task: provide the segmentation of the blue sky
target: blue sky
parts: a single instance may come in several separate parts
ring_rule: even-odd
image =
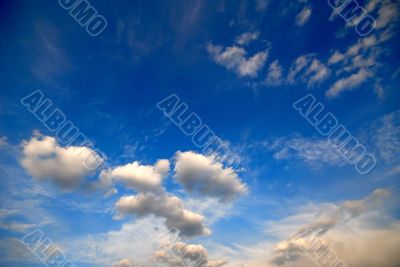
[[[360,36],[356,31],[356,24],[347,23],[326,1],[274,1],[270,0],[226,1],[89,1],[106,20],[108,26],[97,36],[92,36],[56,1],[6,1],[1,1],[0,26],[3,38],[0,47],[0,190],[0,266],[43,266],[18,239],[38,228],[77,266],[154,266],[155,254],[165,267],[171,259],[156,243],[157,233],[176,227],[187,240],[187,245],[207,257],[203,266],[310,266],[315,263],[295,249],[298,244],[287,238],[306,227],[321,231],[318,235],[348,266],[398,266],[400,260],[398,256],[400,224],[399,219],[400,129],[399,2],[392,0],[358,2],[377,24],[368,35]],[[320,133],[291,105],[310,93],[376,158],[376,166],[366,175],[360,174],[327,138]],[[173,94],[177,95],[224,143],[240,160],[240,168],[231,167],[217,155],[206,154],[157,107],[157,103]],[[79,143],[64,144],[21,103],[21,99],[38,90],[47,98],[94,144],[91,148]],[[70,155],[73,147],[87,151],[98,151],[103,164],[91,172]],[[335,221],[325,229],[314,226],[325,220]],[[372,246],[367,240],[376,240],[380,246],[371,256]]]

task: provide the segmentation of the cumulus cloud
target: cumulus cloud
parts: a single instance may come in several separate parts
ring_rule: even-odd
[[[304,7],[301,11],[296,17],[295,24],[298,26],[302,26],[308,22],[309,18],[310,18],[312,13],[312,9],[309,7]]]
[[[240,45],[246,45],[250,43],[252,41],[257,40],[259,36],[259,32],[257,31],[255,32],[247,32],[242,34],[237,37],[236,38],[235,42]]]
[[[247,57],[247,51],[240,47],[234,46],[226,47],[218,46],[211,44],[207,44],[207,50],[212,57],[215,62],[231,71],[235,72],[238,76],[243,77],[256,77],[258,73],[265,64],[267,59],[268,55],[267,51],[262,51],[257,53],[250,57]]]
[[[125,196],[120,198],[116,204],[117,209],[120,215],[127,215],[125,214],[135,215],[139,217],[143,217],[151,215],[158,217],[164,218],[166,226],[171,229],[178,229],[181,235],[191,237],[201,235],[208,235],[212,232],[204,225],[205,218],[201,215],[193,212],[184,208],[182,200],[175,196],[164,194],[142,193],[134,196]]]
[[[210,156],[206,156],[189,151],[187,152],[177,152],[175,157],[176,161],[174,178],[189,192],[196,192],[202,195],[217,198],[223,201],[230,201],[247,192],[247,187],[240,179],[232,168],[224,168],[222,164],[216,161],[214,157]]]
[[[292,262],[297,260],[302,256],[303,256],[305,250],[307,246],[307,244],[303,239],[299,239],[297,240],[290,240],[281,242],[276,245],[273,251],[273,253],[276,255],[272,258],[271,262],[275,265],[279,265],[277,266],[283,265],[287,262]]]
[[[42,136],[38,134],[27,141],[22,141],[22,154],[21,164],[28,173],[36,179],[40,181],[47,181],[52,182],[64,190],[70,190],[81,184],[85,176],[89,175],[92,171],[88,168],[93,160],[101,159],[97,153],[90,148],[83,146],[71,146],[63,147],[58,144],[55,138],[48,136]]]
[[[187,266],[210,267],[220,267],[224,266],[227,262],[225,259],[215,260],[210,260],[206,249],[202,245],[186,244],[182,242],[177,242],[170,247],[169,250],[160,250],[155,253],[154,257],[157,262],[161,262],[169,266],[173,267],[178,266],[182,267]]]
[[[107,170],[103,171],[100,175],[100,181],[103,181],[104,184],[109,184],[113,181],[123,183],[127,187],[135,190],[139,192],[148,191],[154,191],[161,190],[161,187],[163,180],[168,174],[170,167],[169,161],[165,159],[162,159],[157,161],[154,165],[143,165],[136,161],[135,162],[120,166]]]

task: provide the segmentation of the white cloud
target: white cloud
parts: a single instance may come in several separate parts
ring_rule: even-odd
[[[173,245],[169,248],[171,252],[169,253],[165,250],[160,250],[155,253],[154,257],[157,262],[161,262],[166,264],[169,266],[174,267],[178,266],[182,267],[187,266],[210,267],[221,267],[225,265],[227,261],[223,259],[219,260],[210,260],[208,254],[207,250],[201,245],[187,244],[180,242]],[[172,255],[173,252],[176,255]]]
[[[306,54],[308,55],[303,55],[298,57],[292,64],[290,68],[289,73],[287,79],[288,83],[291,84],[295,83],[297,75],[303,70],[304,70],[311,60],[312,60],[313,56],[312,54]]]
[[[268,86],[277,86],[282,85],[283,81],[284,81],[283,76],[283,71],[281,65],[280,65],[278,60],[276,60],[272,62],[269,67],[267,76],[265,81]]]
[[[119,199],[116,206],[120,215],[127,215],[125,214],[135,215],[139,217],[143,217],[153,215],[158,217],[165,218],[165,224],[170,229],[174,228],[179,230],[182,235],[190,237],[201,235],[208,235],[212,232],[204,225],[205,218],[201,215],[186,209],[183,206],[182,200],[175,196],[165,194],[141,193],[134,196],[125,196]]]
[[[35,226],[34,224],[30,224],[14,222],[4,222],[0,221],[0,228],[3,229],[8,230],[6,231],[20,232],[22,233],[26,231],[26,230]],[[4,219],[0,217],[0,220]]]
[[[331,65],[342,63],[342,66],[346,67],[350,66],[355,65],[354,60],[359,61],[360,58],[365,58],[376,57],[375,50],[372,50],[373,47],[379,44],[382,40],[379,40],[373,35],[366,37],[359,40],[354,44],[349,47],[346,52],[342,53],[338,51],[336,51],[333,53],[328,61],[328,64]],[[346,71],[352,70],[349,67]],[[366,66],[359,66],[360,67],[368,67]]]
[[[211,156],[207,156],[189,151],[187,152],[176,152],[176,159],[174,178],[189,192],[195,192],[201,195],[217,198],[223,201],[230,201],[246,193],[247,191],[247,186],[241,182],[238,176],[232,168],[224,168],[222,164],[218,162]]]
[[[170,164],[168,160],[162,159],[163,160],[158,160],[154,166],[150,165],[142,165],[136,161],[135,162],[113,168],[109,170],[102,171],[100,175],[100,181],[108,181],[109,184],[112,181],[119,182],[123,183],[126,187],[133,189],[139,192],[146,191],[153,191],[160,190],[164,178],[168,175]]]
[[[368,127],[363,131],[365,133],[362,137],[369,145],[374,148],[374,154],[380,157],[381,160],[386,163],[391,163],[399,161],[400,149],[400,112],[398,109],[397,111],[387,114],[383,116],[375,121]]]
[[[337,51],[335,51],[333,55],[329,58],[328,63],[328,65],[332,65],[337,63],[341,61],[345,58],[344,55]]]
[[[329,68],[323,63],[316,58],[314,54],[309,54],[300,56],[293,62],[291,66],[287,77],[287,81],[289,84],[293,84],[299,80],[299,81],[307,83],[307,86],[310,87],[319,84],[325,80],[329,77],[331,72]]]
[[[312,13],[312,9],[309,7],[304,7],[300,13],[296,16],[296,19],[295,24],[298,26],[302,26],[307,23]]]
[[[310,238],[310,235],[316,238],[320,238],[330,231],[342,224],[347,223],[354,218],[358,218],[361,214],[371,210],[377,209],[382,204],[382,200],[390,196],[390,192],[384,189],[376,189],[371,195],[359,200],[345,201],[338,206],[334,206],[334,211],[329,214],[323,214],[319,216],[320,218],[299,229],[293,238],[280,242],[275,246],[274,253],[275,254],[271,260],[272,263],[279,266],[289,262],[296,262],[297,260],[305,255],[305,248],[310,246],[309,242],[305,241]]]
[[[247,53],[245,49],[236,46],[226,47],[218,46],[211,44],[207,44],[207,50],[212,57],[215,62],[231,71],[235,72],[238,76],[243,77],[256,77],[259,71],[265,64],[268,55],[267,51],[262,51],[257,53],[250,57],[247,57]]]
[[[367,70],[362,68],[356,73],[355,73],[348,77],[340,79],[333,84],[326,93],[327,98],[328,97],[336,97],[340,95],[343,91],[351,90],[358,87],[359,86],[368,80],[372,75],[372,73]]]
[[[381,59],[381,55],[388,52],[383,46],[384,42],[391,37],[385,32],[379,35],[377,34],[362,38],[361,38],[355,43],[348,47],[346,51],[342,52],[335,50],[327,62],[332,67],[336,67],[336,75],[338,78],[326,93],[326,97],[336,97],[344,92],[358,88],[366,82],[369,78],[373,78],[384,65],[380,60]],[[384,92],[379,80],[379,78],[375,78],[373,89],[376,95],[380,98],[384,97]]]
[[[240,45],[246,45],[250,43],[252,41],[257,40],[259,36],[259,32],[257,31],[253,32],[247,32],[240,35],[236,37],[236,38],[235,42]]]
[[[398,3],[386,0],[381,2],[381,6],[378,11],[378,16],[376,22],[376,28],[378,29],[382,29],[388,26],[391,22],[395,22],[398,18]]]
[[[321,248],[316,245],[310,248],[310,239],[301,235],[307,228],[318,234],[310,237],[318,238],[322,243],[324,248],[328,248],[349,266],[386,267],[392,267],[399,266],[400,258],[397,252],[400,248],[400,222],[388,214],[388,210],[383,207],[394,200],[389,198],[389,192],[384,189],[377,189],[370,196],[357,200],[344,201],[338,204],[330,203],[315,203],[296,206],[296,213],[279,220],[270,220],[265,227],[267,236],[260,237],[261,241],[248,244],[236,244],[231,247],[223,247],[218,249],[225,254],[229,254],[229,267],[243,266],[252,267],[264,266],[269,267],[277,266],[292,267],[308,267],[316,265],[307,255],[304,249],[308,247],[309,255],[318,254],[315,250]],[[342,266],[339,264],[335,265],[333,261],[331,266]],[[330,262],[325,263],[327,267]],[[285,239],[291,235],[290,239]]]
[[[269,147],[274,153],[274,158],[278,160],[287,160],[297,158],[302,160],[309,165],[314,167],[318,167],[322,164],[326,164],[334,166],[341,166],[345,164],[345,161],[338,151],[337,146],[327,140],[310,139],[299,137],[293,138],[282,138],[274,141]]]
[[[63,252],[71,258],[75,262],[86,263],[97,266],[111,266],[114,264],[133,263],[135,267],[151,266],[149,260],[160,245],[159,236],[169,231],[163,225],[160,219],[152,218],[148,218],[139,220],[133,223],[125,223],[120,228],[109,230],[105,232],[87,234],[80,236],[66,237],[61,241],[54,240],[55,243],[62,244]]]
[[[317,59],[313,59],[310,66],[308,68],[306,72],[306,75],[308,75],[308,82],[307,82],[309,87],[315,84],[317,84],[321,82],[326,79],[330,75],[330,71],[328,67]]]
[[[76,187],[82,183],[85,177],[91,173],[91,170],[87,167],[91,160],[101,158],[98,154],[90,148],[82,146],[71,146],[63,147],[58,144],[55,138],[48,136],[39,136],[41,135],[32,137],[29,141],[22,141],[23,155],[21,163],[25,170],[36,179],[40,181],[47,181],[52,182],[64,190],[70,190]]]

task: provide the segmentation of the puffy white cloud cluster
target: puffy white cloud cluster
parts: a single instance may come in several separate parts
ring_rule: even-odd
[[[102,178],[111,181],[121,182],[129,188],[135,189],[138,194],[134,195],[121,197],[116,204],[119,216],[128,215],[133,215],[138,217],[153,216],[159,217],[165,219],[165,224],[169,229],[174,228],[179,230],[181,235],[191,237],[201,235],[209,235],[211,232],[205,224],[205,217],[200,214],[191,211],[184,207],[183,200],[168,193],[161,184],[164,177],[168,174],[169,168],[169,160],[159,160],[154,166],[148,165],[141,165],[136,162],[126,165],[117,167],[102,173]],[[210,197],[219,199],[224,202],[231,201],[237,197],[247,192],[247,187],[240,180],[237,174],[230,168],[225,168],[213,158],[209,157],[189,151],[190,152],[177,152],[175,159],[176,160],[174,177],[184,188],[189,193],[198,192],[204,197]]]
[[[137,161],[120,166],[107,170],[103,171],[100,175],[101,180],[106,184],[112,181],[123,183],[127,187],[135,190],[139,192],[146,191],[159,191],[162,185],[163,179],[167,176],[170,169],[170,164],[169,160],[162,159],[157,161],[154,165],[142,165]]]
[[[212,231],[205,225],[206,218],[202,215],[186,209],[182,199],[167,192],[163,185],[163,181],[170,174],[170,162],[166,159],[160,159],[153,165],[144,165],[137,161],[123,165],[101,170],[98,181],[85,183],[92,189],[109,189],[108,193],[116,193],[117,191],[113,184],[121,184],[125,187],[135,191],[137,195],[122,196],[115,204],[119,217],[126,215],[133,215],[137,217],[155,216],[164,219],[166,227],[178,229],[181,235],[189,237],[204,235],[209,235]],[[81,154],[94,153],[89,147],[61,147],[53,137],[37,135],[22,143],[23,153],[21,164],[33,177],[41,181],[49,181],[53,182],[65,190],[70,190],[82,184],[86,176],[91,174],[79,157],[75,153]],[[199,192],[205,197],[217,198],[224,202],[232,200],[248,191],[246,185],[241,182],[235,171],[230,168],[224,168],[216,159],[192,152],[177,152],[174,178],[185,187],[188,193]]]
[[[222,201],[230,201],[246,193],[248,189],[246,185],[240,181],[239,177],[232,168],[225,168],[211,156],[206,156],[189,151],[187,152],[176,152],[176,158],[175,171],[174,178],[189,192],[197,192],[203,195],[220,199]]]
[[[63,147],[59,145],[55,138],[48,136],[43,136],[38,134],[27,141],[22,142],[22,156],[21,163],[27,172],[36,179],[42,181],[47,181],[52,182],[64,190],[70,190],[76,188],[83,182],[84,178],[92,172],[85,161],[93,159],[93,156],[98,157],[100,156],[90,148],[83,146],[71,146]]]
[[[165,223],[168,228],[174,228],[179,230],[181,235],[191,237],[201,235],[208,235],[212,232],[204,225],[205,219],[202,215],[193,212],[184,208],[182,200],[175,196],[172,196],[165,193],[156,195],[152,193],[141,193],[134,196],[125,196],[120,198],[116,204],[118,211],[121,215],[129,214],[141,217],[152,215],[163,218],[165,219]]]

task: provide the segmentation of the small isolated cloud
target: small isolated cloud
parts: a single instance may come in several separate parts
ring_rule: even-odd
[[[266,85],[271,86],[277,86],[282,85],[282,84],[284,80],[283,75],[283,71],[281,65],[280,65],[278,60],[276,60],[272,62],[269,67],[267,76],[265,81]]]
[[[298,26],[302,26],[307,23],[310,18],[312,13],[312,9],[309,7],[304,7],[301,11],[296,17],[295,24]]]
[[[178,229],[181,235],[190,237],[202,235],[208,235],[212,232],[204,225],[205,218],[201,215],[193,212],[184,208],[181,199],[175,196],[168,195],[167,193],[160,194],[146,193],[141,193],[134,196],[125,196],[119,199],[116,205],[119,215],[134,215],[140,217],[150,216],[151,215],[165,219],[165,225],[170,229]]]
[[[237,37],[236,38],[235,42],[240,45],[246,45],[250,43],[252,41],[257,40],[259,36],[259,32],[257,31],[255,32],[247,32],[242,34]]]
[[[230,201],[246,193],[248,189],[246,185],[242,182],[238,176],[232,168],[224,168],[222,164],[218,162],[211,156],[206,156],[189,151],[187,152],[177,152],[175,157],[176,161],[174,178],[190,193],[195,192],[201,195],[220,199],[222,201]]]
[[[139,192],[160,190],[163,180],[168,174],[170,167],[169,161],[165,159],[162,159],[157,161],[155,165],[141,165],[138,161],[121,166],[116,167],[112,169],[103,171],[100,175],[100,181],[108,181],[109,184],[112,181],[123,183],[127,187],[135,190]]]
[[[22,141],[22,154],[21,164],[28,173],[36,179],[40,181],[48,181],[53,183],[64,190],[70,190],[81,184],[85,177],[91,173],[85,162],[91,159],[100,157],[96,152],[89,148],[84,146],[71,146],[63,147],[58,144],[55,138],[48,136],[42,136],[39,134],[28,141]]]
[[[219,46],[211,44],[207,44],[207,51],[212,57],[215,62],[220,65],[231,71],[235,72],[238,76],[243,77],[256,77],[258,73],[262,68],[265,64],[268,56],[268,51],[263,51],[259,52],[248,58],[246,50],[240,47],[234,46],[224,48],[223,46]]]

